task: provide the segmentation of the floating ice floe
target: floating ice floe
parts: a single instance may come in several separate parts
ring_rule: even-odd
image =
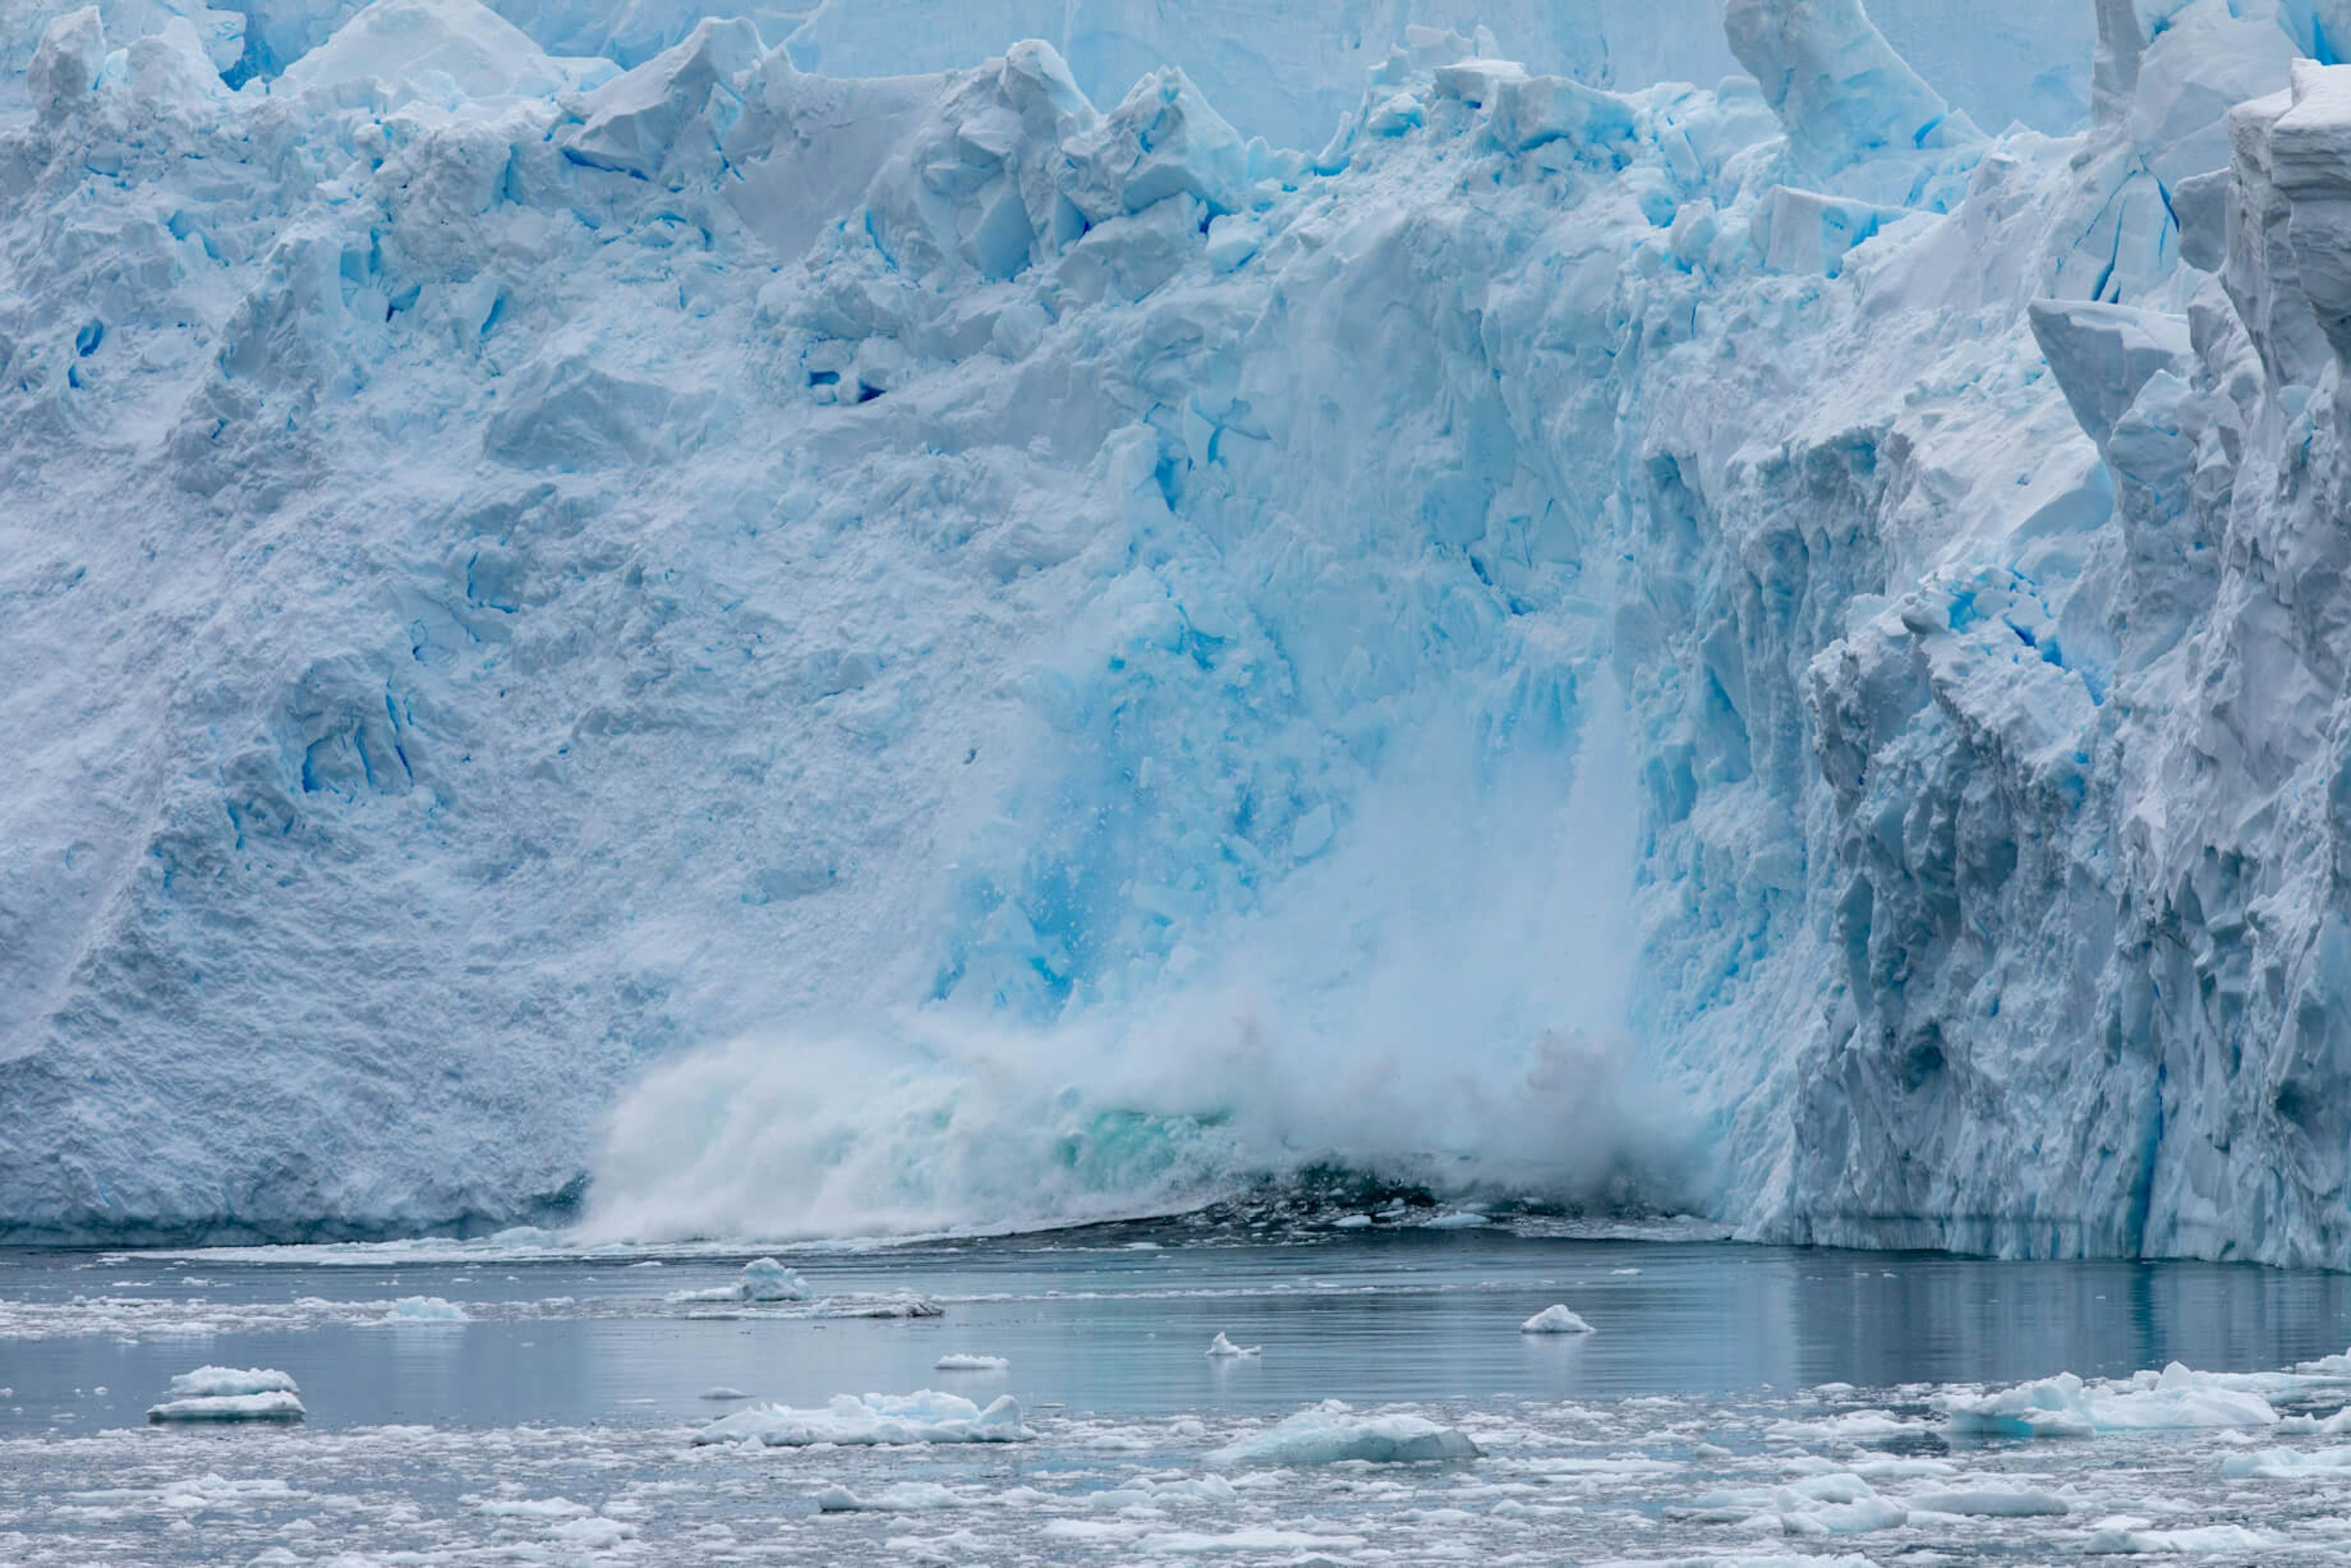
[[[802,1447],[823,1443],[857,1446],[1027,1441],[1034,1435],[1024,1424],[1022,1407],[1014,1396],[1001,1396],[984,1408],[956,1395],[925,1389],[904,1396],[838,1395],[822,1409],[799,1409],[779,1406],[758,1406],[716,1420],[693,1435],[695,1446],[734,1442],[776,1447]]]
[[[1260,1356],[1263,1346],[1240,1346],[1234,1343],[1224,1332],[1219,1330],[1205,1354],[1209,1357],[1221,1359]]]
[[[1695,1515],[1724,1522],[1736,1522],[1792,1536],[1850,1535],[1899,1528],[1908,1522],[1909,1511],[1896,1500],[1883,1496],[1866,1480],[1849,1472],[1809,1476],[1777,1487],[1719,1490],[1701,1495],[1691,1504]]]
[[[824,1304],[824,1315],[841,1317],[891,1319],[925,1319],[944,1316],[946,1308],[938,1302],[911,1291],[904,1291],[884,1296],[863,1298],[831,1298]]]
[[[935,1364],[935,1370],[971,1372],[1002,1371],[1008,1367],[1008,1359],[998,1355],[967,1353],[949,1353],[939,1357]]]
[[[1563,1304],[1555,1303],[1531,1317],[1520,1325],[1520,1333],[1530,1334],[1584,1334],[1595,1332],[1584,1319]]]
[[[391,1306],[383,1321],[397,1323],[461,1323],[470,1321],[470,1316],[461,1306],[439,1297],[413,1296],[396,1300]]]
[[[2168,1530],[2149,1529],[2144,1519],[2118,1517],[2099,1521],[2082,1548],[2086,1554],[2183,1554],[2255,1553],[2272,1551],[2287,1543],[2284,1537],[2229,1523]]]
[[[761,1302],[804,1301],[811,1298],[812,1291],[803,1278],[773,1258],[761,1258],[746,1264],[737,1281],[727,1285],[669,1292],[664,1299],[672,1303],[757,1301]]]
[[[1355,1415],[1344,1402],[1332,1400],[1297,1413],[1269,1428],[1210,1452],[1210,1462],[1221,1465],[1312,1465],[1353,1461],[1400,1463],[1473,1459],[1482,1452],[1466,1434],[1420,1416],[1401,1413],[1365,1416]]]
[[[2068,1500],[2054,1493],[2035,1490],[1980,1486],[1934,1490],[1915,1494],[1907,1500],[1911,1511],[1983,1518],[2061,1517],[2072,1511]]]
[[[2351,1448],[2335,1448],[2307,1451],[2273,1448],[2228,1456],[2222,1460],[2221,1474],[2231,1479],[2297,1479],[2351,1472]]]
[[[746,1392],[726,1385],[719,1385],[705,1390],[699,1397],[710,1401],[737,1401],[748,1399],[752,1396]]]
[[[1882,1409],[1866,1408],[1846,1411],[1815,1420],[1784,1420],[1771,1422],[1765,1428],[1766,1441],[1776,1443],[1844,1442],[1863,1443],[1926,1436],[1935,1428],[1928,1421],[1899,1416]]]
[[[298,1396],[298,1387],[289,1375],[274,1369],[241,1369],[207,1365],[172,1378],[167,1399],[147,1410],[150,1422],[291,1422],[304,1420],[307,1412]]]
[[[962,1500],[943,1485],[926,1482],[903,1482],[889,1486],[867,1498],[837,1485],[822,1489],[814,1499],[820,1513],[922,1511],[959,1507]]]
[[[801,1276],[769,1257],[747,1263],[736,1281],[721,1286],[669,1291],[662,1299],[670,1305],[756,1305],[792,1307],[806,1303],[803,1315],[839,1318],[921,1319],[946,1315],[943,1305],[909,1290],[879,1294],[854,1293],[815,1300],[810,1287]]]
[[[2127,1380],[2088,1383],[2069,1373],[1989,1394],[1949,1394],[1938,1400],[1948,1431],[1958,1436],[2011,1438],[2084,1437],[2108,1431],[2268,1427],[2280,1420],[2268,1401],[2223,1375],[2198,1373],[2175,1361],[2159,1375],[2143,1372]]]

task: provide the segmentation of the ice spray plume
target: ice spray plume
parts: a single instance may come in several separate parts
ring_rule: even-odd
[[[1437,1186],[1584,1198],[1626,1171],[1671,1164],[1675,1124],[1641,1094],[1623,1024],[1631,957],[1632,789],[1616,694],[1603,679],[1576,758],[1549,747],[1482,756],[1461,723],[1432,718],[1395,768],[1368,788],[1333,852],[1301,871],[1265,909],[1192,937],[1221,954],[1125,1002],[1073,1008],[1042,1026],[951,1005],[906,1009],[883,1030],[805,1030],[749,1037],[664,1064],[622,1102],[612,1119],[586,1227],[597,1238],[785,1237],[985,1228],[1165,1211],[1211,1197],[1240,1182],[1331,1163]]]

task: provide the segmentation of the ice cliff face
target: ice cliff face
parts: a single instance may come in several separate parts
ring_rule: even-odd
[[[1505,61],[1484,40],[1419,28],[1309,153],[1242,136],[1190,75],[1156,69],[1102,108],[1049,42],[935,75],[849,80],[796,66],[848,11],[644,26],[653,46],[461,0],[377,0],[230,90],[225,13],[79,11],[45,22],[0,152],[0,1226],[14,1234],[360,1230],[570,1215],[632,1234],[993,1222],[1176,1203],[1240,1176],[1332,1158],[1468,1186],[1698,1202],[1754,1236],[2023,1251],[2174,1252],[2351,1263],[2342,664],[2348,653],[2335,390],[2351,327],[2351,91],[2324,60],[2351,18],[2316,5],[2103,5],[2073,68],[2096,87],[2093,122],[2052,138],[1916,71],[1852,0],[1731,0],[1719,35],[1744,76],[1616,91]]]

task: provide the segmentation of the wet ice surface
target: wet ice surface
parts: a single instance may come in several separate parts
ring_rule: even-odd
[[[2276,1414],[2273,1423],[2000,1442],[1955,1433],[1949,1412],[1986,1389],[2068,1371],[2114,1378],[2178,1360],[2208,1373],[2272,1373],[2351,1345],[2351,1279],[2204,1265],[2000,1264],[1941,1258],[1569,1240],[1460,1230],[1204,1246],[1166,1228],[787,1256],[811,1300],[726,1304],[684,1299],[737,1279],[748,1253],[532,1257],[486,1248],[256,1255],[0,1255],[0,1560],[10,1563],[621,1562],[1288,1563],[2042,1563],[2128,1552],[2229,1563],[2351,1561],[2351,1435],[2321,1420],[2351,1402],[2351,1379],[2322,1375],[2103,1395],[2083,1407]],[[701,1427],[744,1406],[703,1398],[715,1386],[805,1409],[846,1392],[1020,1398],[1032,1442],[867,1448],[693,1445]],[[181,1430],[142,1425],[171,1377],[206,1364],[283,1369],[300,1384],[310,1421],[291,1429]],[[1310,1426],[1460,1433],[1481,1457],[1437,1463],[1255,1464],[1260,1435],[1331,1398],[1352,1406]],[[1520,1323],[1556,1301],[1592,1322],[1592,1335],[1522,1335]],[[841,1315],[907,1294],[946,1307],[930,1320]],[[417,1296],[456,1303],[465,1320],[392,1319],[392,1303]],[[1232,1360],[1200,1354],[1218,1331],[1265,1354]],[[1006,1357],[1003,1370],[939,1370],[956,1354]]]

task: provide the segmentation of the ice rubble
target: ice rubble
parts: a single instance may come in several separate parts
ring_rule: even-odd
[[[284,1372],[268,1369],[242,1369],[208,1365],[172,1377],[166,1399],[149,1408],[146,1418],[152,1423],[183,1423],[294,1422],[305,1419],[306,1412],[294,1380]]]
[[[697,1446],[734,1442],[775,1447],[804,1447],[819,1444],[862,1446],[913,1444],[1019,1442],[1031,1438],[1018,1398],[1001,1395],[984,1408],[957,1396],[925,1390],[904,1396],[837,1396],[822,1409],[796,1409],[780,1406],[757,1406],[717,1419],[696,1430],[691,1441]]]
[[[2094,123],[2054,139],[1954,104],[1847,0],[1738,0],[1725,37],[1750,77],[1616,90],[1506,61],[1488,37],[1415,32],[1325,143],[1285,152],[1218,113],[1215,80],[1155,69],[1106,108],[1042,41],[933,76],[859,81],[810,75],[770,39],[850,14],[653,19],[620,76],[555,12],[383,0],[361,12],[249,13],[268,68],[231,93],[211,12],[47,12],[0,153],[0,470],[19,503],[0,524],[0,1228],[24,1232],[327,1234],[577,1213],[601,1115],[630,1082],[600,1160],[596,1222],[638,1235],[882,1228],[1135,1209],[1312,1157],[1515,1186],[1690,1195],[1750,1236],[1888,1245],[2351,1260],[2343,810],[2339,354],[2351,341],[2344,68],[2293,57],[2351,33],[2325,3],[2099,6]],[[1936,58],[1989,47],[1955,14]],[[891,1021],[773,1035],[787,1018]]]

